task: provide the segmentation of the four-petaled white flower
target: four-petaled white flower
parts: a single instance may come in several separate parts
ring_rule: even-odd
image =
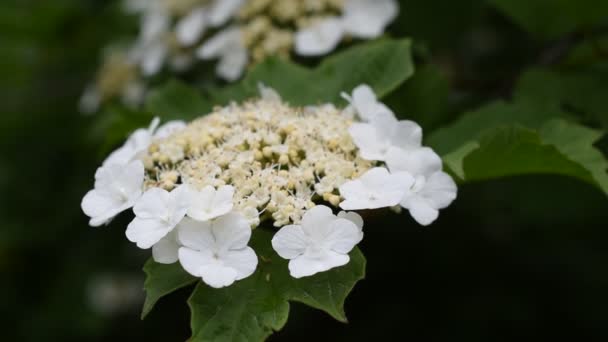
[[[346,110],[354,110],[362,121],[367,122],[371,121],[375,117],[379,115],[387,115],[387,113],[393,114],[392,112],[386,105],[379,101],[376,95],[370,86],[363,84],[353,90],[352,96],[342,92],[342,97],[346,99],[350,103],[350,107]]]
[[[197,55],[201,58],[205,60],[220,58],[216,68],[217,75],[228,81],[234,81],[240,77],[245,69],[249,59],[248,51],[243,41],[239,27],[231,27],[220,32],[205,42],[197,51]]]
[[[392,149],[397,148],[407,150],[420,148],[422,143],[422,130],[420,126],[412,121],[406,120],[398,121],[392,112],[379,111],[371,118],[369,123],[353,123],[349,129],[349,132],[355,144],[359,149],[361,157],[367,160],[386,161],[388,155]]]
[[[335,49],[345,35],[348,35],[356,38],[371,39],[379,37],[384,31],[387,25],[395,19],[399,11],[398,3],[394,0],[346,0],[344,6],[344,11],[341,17],[330,17],[320,21],[310,27],[301,30],[296,33],[295,42],[295,50],[299,55],[308,56],[317,56],[326,54]]]
[[[307,277],[322,272],[347,264],[350,260],[348,253],[363,239],[362,225],[362,220],[356,213],[342,214],[338,217],[333,214],[330,208],[320,205],[308,210],[303,216],[301,225],[289,225],[282,228],[276,233],[272,240],[272,245],[274,249],[282,258],[290,260],[288,265],[291,275],[295,278]]]
[[[136,216],[132,222],[128,225],[126,232],[127,238],[132,242],[136,243],[139,248],[146,249],[150,248],[170,233],[182,220],[185,216],[191,202],[190,198],[191,194],[189,190],[186,186],[180,186],[170,192],[159,188],[152,188],[146,191],[134,206],[133,210]]]
[[[238,280],[244,279],[254,273],[258,262],[255,252],[248,245],[252,232],[248,222],[242,215],[235,213],[230,213],[211,221],[201,222],[186,218],[180,225],[178,236],[179,242],[184,246],[179,249],[179,260],[182,266],[188,273],[201,278],[208,285],[215,288],[220,288],[228,286]]]
[[[388,158],[387,163],[391,171],[397,173],[406,172],[412,174],[415,180],[413,184],[409,187],[400,202],[401,206],[408,209],[413,218],[421,225],[428,225],[435,221],[438,217],[440,209],[444,209],[454,201],[457,195],[457,186],[453,180],[449,175],[442,171],[442,160],[429,148],[423,148],[410,151],[396,150],[392,151]]]
[[[191,202],[186,214],[191,218],[198,221],[208,221],[229,213],[233,207],[233,198],[235,190],[233,186],[220,186],[217,190],[212,186],[206,186],[200,192],[192,189],[190,198]]]
[[[85,214],[91,218],[89,224],[92,226],[99,226],[107,223],[124,210],[130,209],[142,195],[144,178],[144,165],[139,161],[134,161],[125,165],[114,165],[102,166],[96,171],[94,190],[89,191],[82,200],[81,206]]]
[[[376,209],[398,205],[403,198],[406,192],[414,183],[414,179],[410,174],[403,172],[390,173],[386,168],[377,167],[368,171],[359,178],[345,183],[339,188],[340,194],[345,200],[340,203],[340,207],[345,210],[353,210]]]

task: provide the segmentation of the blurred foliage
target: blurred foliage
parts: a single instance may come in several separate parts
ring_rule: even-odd
[[[346,304],[350,324],[345,325],[295,303],[285,329],[270,339],[276,341],[400,339],[455,339],[505,341],[528,338],[570,338],[599,341],[608,338],[608,271],[606,195],[591,183],[605,184],[605,165],[589,165],[606,151],[606,138],[594,144],[599,131],[608,128],[608,2],[599,0],[429,0],[402,0],[400,16],[387,33],[394,38],[411,38],[416,72],[406,83],[386,79],[379,87],[389,105],[403,117],[421,122],[431,144],[462,163],[461,173],[473,180],[486,179],[493,168],[502,176],[519,174],[514,165],[533,166],[540,174],[469,183],[461,188],[458,201],[431,228],[419,228],[405,216],[386,213],[365,219],[375,221],[362,244],[368,261],[366,280],[359,284]],[[189,337],[187,300],[191,287],[162,300],[144,322],[138,319],[143,297],[134,302],[121,299],[111,311],[94,303],[117,300],[93,290],[100,277],[143,286],[142,266],[148,255],[132,247],[123,236],[128,217],[119,217],[109,228],[89,229],[79,204],[103,155],[135,127],[146,125],[158,110],[175,116],[194,105],[204,109],[217,103],[199,102],[222,94],[224,101],[241,91],[253,92],[260,76],[245,81],[246,89],[226,88],[202,76],[178,75],[181,81],[200,87],[198,96],[175,82],[158,91],[174,93],[175,102],[163,110],[151,104],[147,112],[130,111],[114,103],[90,118],[76,112],[78,99],[87,82],[93,79],[102,47],[122,35],[133,34],[133,18],[121,15],[117,1],[89,0],[4,0],[0,5],[0,109],[0,218],[0,291],[4,294],[0,314],[6,327],[0,336],[7,341],[102,341],[113,340],[182,341]],[[335,84],[304,96],[336,101],[336,88],[353,85]],[[391,60],[394,50],[379,53],[378,68],[406,65]],[[259,70],[286,67],[272,60],[260,66]],[[304,76],[302,82],[313,83],[325,73]],[[351,72],[359,70],[358,64],[333,66]],[[305,73],[303,68],[288,63],[288,72]],[[576,175],[590,182],[545,173]],[[287,79],[265,80],[273,87]],[[195,71],[202,75],[209,69],[201,67]],[[474,153],[470,140],[480,145]],[[435,138],[450,133],[450,139]]]

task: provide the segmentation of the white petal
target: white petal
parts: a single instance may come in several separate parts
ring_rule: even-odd
[[[220,263],[207,263],[200,267],[199,270],[202,280],[208,285],[214,288],[221,288],[229,286],[233,284],[237,280],[238,276],[238,271],[233,268],[224,266]]]
[[[190,188],[186,185],[181,185],[169,192],[168,214],[168,221],[171,225],[175,226],[180,223],[185,216],[187,212],[190,207],[192,200],[192,193]]]
[[[321,241],[326,234],[332,222],[337,219],[337,218],[329,207],[322,205],[318,205],[305,212],[302,218],[302,230],[307,236],[315,241]]]
[[[168,53],[167,47],[161,42],[158,42],[148,47],[144,56],[141,62],[141,70],[144,76],[152,76],[158,73],[161,69],[164,63]]]
[[[141,41],[145,42],[149,42],[156,39],[168,30],[170,23],[170,18],[166,14],[161,11],[150,11],[142,17],[141,34]]]
[[[186,247],[181,247],[178,251],[178,256],[180,263],[186,272],[194,276],[198,277],[202,276],[200,270],[202,266],[213,262],[213,256],[212,252],[208,250],[202,251],[193,250]]]
[[[240,32],[239,28],[235,27],[232,27],[221,31],[212,37],[206,40],[204,44],[197,50],[197,56],[201,58],[206,60],[215,58],[219,57],[224,54],[227,49],[232,45],[243,45],[239,42],[241,41]]]
[[[284,259],[292,259],[302,255],[305,251],[309,244],[309,240],[304,233],[301,226],[297,225],[288,225],[283,227],[276,233],[272,239],[272,245],[274,250]]]
[[[216,27],[224,25],[232,16],[234,16],[243,4],[245,0],[216,0],[210,9],[209,20],[212,26]]]
[[[239,79],[242,75],[248,63],[249,59],[248,53],[246,49],[240,46],[238,46],[233,49],[222,56],[216,68],[216,72],[218,76],[227,81],[231,82]]]
[[[304,56],[317,56],[326,54],[334,50],[341,40],[343,36],[343,28],[341,20],[335,17],[323,20],[308,28],[298,31],[295,38],[295,49],[298,54]]]
[[[136,154],[137,151],[131,146],[125,144],[111,153],[104,161],[102,164],[103,166],[118,165],[124,165],[131,161]]]
[[[215,238],[215,247],[217,251],[239,250],[245,248],[251,237],[251,229],[247,220],[243,215],[236,213],[231,213],[220,217],[215,220],[212,225],[212,231]]]
[[[325,236],[324,244],[329,247],[333,251],[342,254],[348,254],[362,239],[362,231],[358,228],[356,224],[349,220],[340,218],[332,222],[329,230],[329,234]]]
[[[326,271],[333,268],[345,265],[350,261],[350,257],[347,255],[338,253],[328,250],[322,258],[314,257],[308,257],[306,254],[291,260],[288,266],[292,277],[299,278],[311,276],[317,273]]]
[[[207,23],[207,12],[205,8],[198,8],[193,10],[176,24],[176,37],[181,44],[185,46],[190,46],[198,41],[204,33]]]
[[[420,195],[424,197],[430,204],[433,208],[440,209],[446,208],[448,206],[457,198],[457,187],[453,179],[447,174],[443,172],[437,172],[429,177],[425,186]]]
[[[137,217],[127,226],[126,235],[129,241],[136,243],[139,248],[144,249],[148,249],[157,243],[171,231],[174,227],[169,226],[163,221],[155,219],[144,219]]]
[[[186,217],[178,226],[177,239],[180,244],[193,250],[204,251],[210,251],[214,249],[216,242],[211,230],[211,222],[201,222],[192,220]]]
[[[424,198],[418,196],[414,196],[403,202],[402,205],[403,207],[408,209],[412,217],[420,224],[425,226],[430,224],[435,221],[438,217],[439,211],[431,206]]]
[[[226,214],[232,210],[233,204],[233,199],[235,190],[233,186],[225,185],[227,186],[222,186],[218,188],[215,194],[213,201],[214,210],[218,213],[218,217],[219,216]]]
[[[258,88],[260,95],[263,100],[274,102],[280,102],[282,101],[281,97],[276,90],[270,87],[265,86],[262,82],[258,83]]]
[[[159,219],[167,214],[170,200],[169,192],[163,189],[157,188],[149,188],[137,202],[134,207],[133,210],[136,216],[141,219]]]
[[[397,205],[403,198],[408,190],[414,182],[414,178],[410,175],[404,172],[390,174],[385,168],[377,167],[368,171],[358,179],[343,184],[340,188],[340,193],[345,200],[340,205],[341,209],[350,210],[375,209],[385,207],[389,207]]]
[[[359,229],[360,230],[362,230],[364,225],[364,221],[362,217],[358,213],[354,212],[350,212],[342,211],[337,215],[340,218],[346,219],[354,223]]]
[[[220,254],[219,258],[225,267],[231,268],[235,270],[237,274],[236,280],[240,280],[250,276],[254,273],[258,263],[258,259],[253,249],[247,246],[245,249],[233,251],[229,251],[225,253]]]
[[[84,213],[91,218],[89,224],[94,227],[100,226],[108,222],[119,213],[118,210],[122,206],[121,202],[117,201],[110,197],[101,195],[95,190],[91,190],[86,194],[81,203],[81,207]]]
[[[196,220],[203,221],[207,221],[226,214],[232,210],[233,204],[234,188],[231,186],[222,186],[217,191],[212,186],[208,186],[199,191],[194,191],[191,198],[191,205],[187,212],[190,217]]]
[[[115,181],[117,185],[123,188],[126,196],[130,200],[134,200],[141,196],[143,186],[144,178],[144,167],[142,161],[136,160],[127,164],[123,169],[122,174],[120,178]]]
[[[386,144],[385,139],[379,135],[379,131],[371,124],[363,123],[354,123],[349,127],[349,132],[356,146],[359,148],[361,157],[367,160],[377,160],[381,161],[384,160],[390,146]]]
[[[383,113],[392,113],[390,109],[382,103],[378,101],[377,97],[372,88],[366,84],[362,84],[354,89],[352,97],[350,101],[352,105],[361,119],[368,122],[372,120],[377,115]]]
[[[152,251],[153,258],[157,263],[166,264],[172,264],[178,261],[178,251],[180,247],[176,240],[176,231],[174,230],[153,246]]]
[[[398,147],[404,149],[412,149],[421,147],[422,139],[422,128],[416,123],[412,121],[407,120],[403,120],[396,123],[391,123],[393,129],[389,138],[392,146]]]
[[[157,129],[154,135],[155,140],[156,139],[163,139],[168,137],[184,129],[187,125],[184,121],[174,120],[176,121],[170,121],[164,124]]]
[[[344,7],[344,22],[345,30],[352,35],[359,38],[370,39],[379,37],[383,32],[387,25],[391,23],[396,17],[399,11],[398,3],[394,0],[346,0]]]
[[[406,150],[399,148],[391,148],[387,154],[386,162],[391,172],[407,172],[414,176],[422,175],[427,177],[441,170],[442,168],[442,160],[433,150],[427,147],[424,147],[411,150]]]

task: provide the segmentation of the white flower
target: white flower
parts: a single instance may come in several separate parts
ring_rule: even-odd
[[[179,20],[176,25],[176,38],[183,46],[189,46],[197,42],[204,33],[207,26],[207,8],[201,7],[191,11],[189,14]]]
[[[306,212],[303,216],[301,225],[288,225],[279,230],[272,239],[272,245],[274,249],[282,258],[290,260],[289,265],[290,274],[295,278],[300,278],[308,276],[347,264],[350,260],[348,253],[363,239],[363,233],[359,225],[362,220],[356,213],[342,214],[341,218],[333,215],[331,209],[325,206],[316,206]],[[352,222],[351,218],[357,222]]]
[[[218,27],[224,25],[230,18],[236,14],[243,4],[244,4],[245,0],[217,0],[213,2],[209,11],[209,18],[210,24],[214,27]]]
[[[157,263],[166,264],[172,264],[178,261],[178,251],[181,246],[177,239],[178,226],[170,232],[158,242],[152,246],[152,252],[153,258]]]
[[[362,84],[354,89],[351,97],[345,93],[341,95],[349,102],[351,106],[356,112],[361,120],[368,122],[379,115],[387,115],[392,112],[386,105],[378,101],[378,99],[371,87],[366,84]],[[383,113],[385,114],[378,114]]]
[[[341,195],[345,200],[340,205],[341,209],[350,210],[375,209],[395,206],[405,197],[406,190],[410,188],[414,182],[414,178],[409,174],[405,172],[399,172],[391,174],[386,168],[378,167],[368,171],[359,178],[345,183],[339,189]]]
[[[139,248],[146,249],[150,248],[157,243],[174,229],[185,216],[190,204],[190,193],[186,186],[181,186],[170,192],[159,188],[152,188],[145,192],[135,205],[133,210],[136,216],[133,221],[129,224],[126,231],[126,235],[129,241],[136,243]]]
[[[216,68],[216,72],[219,76],[228,81],[234,81],[240,77],[245,69],[249,58],[247,49],[244,44],[239,27],[231,27],[218,33],[203,44],[197,51],[197,55],[201,58],[207,60],[215,58],[221,58]]]
[[[203,222],[186,219],[179,225],[178,238],[183,247],[179,248],[179,260],[182,266],[188,273],[201,278],[208,285],[215,288],[226,287],[238,280],[244,279],[254,273],[258,262],[255,252],[247,245],[251,236],[251,229],[246,219],[241,214],[231,213],[214,220]]]
[[[338,18],[333,17],[320,21],[312,26],[297,32],[295,38],[295,49],[298,54],[304,56],[317,56],[326,54],[334,50],[341,40],[344,32],[341,20]]]
[[[349,129],[349,132],[355,144],[360,149],[360,154],[363,159],[370,160],[385,161],[392,148],[411,149],[415,149],[421,147],[422,139],[422,130],[420,126],[414,122],[408,120],[398,121],[391,112],[379,112],[367,123],[353,123]]]
[[[408,209],[413,218],[421,225],[428,225],[435,221],[438,217],[440,209],[444,209],[454,201],[457,195],[457,186],[451,177],[442,171],[442,160],[429,148],[422,148],[420,149],[411,151],[395,150],[390,154],[387,163],[392,172],[410,172],[415,178],[415,182],[409,187],[400,203],[402,207]]]
[[[233,186],[220,186],[217,190],[212,186],[207,186],[200,191],[191,190],[191,204],[187,211],[188,216],[198,221],[207,221],[224,215],[230,212],[233,207],[233,198],[235,190]]]
[[[397,16],[399,11],[399,7],[397,1],[393,0],[346,0],[344,6],[343,22],[344,30],[351,35],[358,38],[367,39],[372,39],[381,36],[385,29]]]
[[[95,185],[94,190],[89,191],[82,200],[81,206],[85,214],[91,218],[90,223],[91,226],[99,226],[109,222],[117,215],[123,211],[131,208],[140,197],[142,193],[144,178],[144,165],[139,161],[134,161],[125,165],[110,165],[99,168],[95,175]]]
[[[335,49],[342,39],[346,35],[364,39],[371,39],[379,37],[384,31],[387,25],[395,19],[399,11],[398,3],[394,0],[346,0],[344,6],[342,17],[329,17],[297,32],[295,39],[295,50],[299,55],[308,56],[317,56],[326,54]]]
[[[149,147],[153,139],[159,139],[166,138],[187,126],[184,121],[171,121],[159,127],[160,119],[155,117],[147,129],[142,128],[138,129],[131,134],[123,146],[122,146],[110,154],[103,163],[104,166],[111,165],[123,165],[130,162],[136,158]]]

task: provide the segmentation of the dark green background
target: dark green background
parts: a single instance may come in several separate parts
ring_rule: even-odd
[[[146,321],[140,321],[138,305],[126,305],[113,316],[94,312],[87,297],[90,286],[101,274],[143,282],[142,266],[147,256],[123,238],[129,215],[124,215],[108,228],[90,228],[80,209],[80,199],[92,185],[94,172],[102,158],[109,113],[85,116],[76,111],[78,99],[86,83],[93,78],[102,46],[125,34],[134,33],[134,19],[120,15],[115,1],[74,0],[3,0],[0,4],[0,312],[2,341],[184,341],[188,336],[187,290],[162,300]],[[319,312],[295,303],[286,329],[272,337],[272,341],[349,340],[430,340],[507,341],[535,338],[545,340],[563,337],[579,340],[605,340],[608,336],[608,202],[604,193],[582,182],[555,176],[534,176],[463,185],[458,199],[432,227],[421,228],[406,215],[383,213],[367,218],[366,238],[361,246],[368,260],[367,279],[358,284],[345,306],[351,324],[344,325]],[[516,81],[529,68],[548,68],[581,76],[558,90],[542,95],[557,83],[531,83],[532,101],[542,102],[556,96],[587,124],[600,128],[608,122],[608,78],[605,73],[588,71],[608,63],[608,7],[606,1],[498,0],[425,1],[402,0],[402,13],[389,32],[395,37],[413,36],[418,73],[386,101],[401,114],[418,120],[428,132],[453,120],[464,111],[497,98],[510,98]]]

